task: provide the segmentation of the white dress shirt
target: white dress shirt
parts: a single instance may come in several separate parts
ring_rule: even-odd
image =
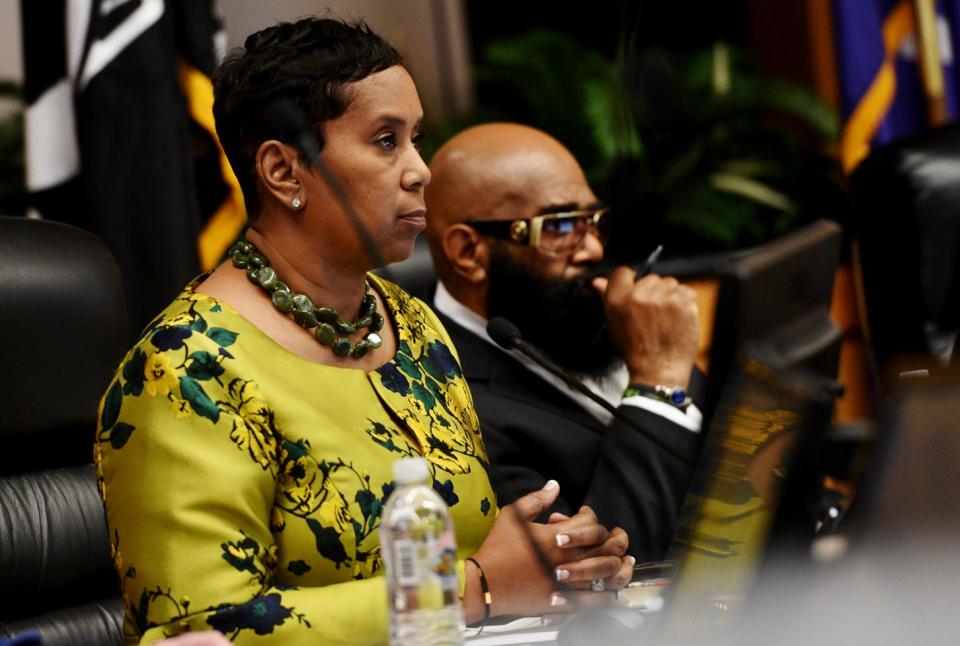
[[[572,389],[561,380],[519,352],[511,352],[499,346],[486,332],[486,320],[457,301],[446,289],[442,283],[438,281],[434,302],[434,308],[465,329],[481,338],[500,351],[508,354],[526,368],[546,381],[560,392],[574,401],[594,417],[606,425],[612,421],[612,414],[583,394]],[[604,379],[584,378],[580,379],[590,390],[614,406],[627,405],[639,407],[666,418],[697,434],[701,428],[702,414],[693,403],[683,411],[667,403],[643,396],[622,397],[623,392],[629,384],[629,376],[627,368],[623,362],[619,362],[616,368]]]

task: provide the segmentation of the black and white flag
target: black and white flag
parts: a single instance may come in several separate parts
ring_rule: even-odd
[[[237,183],[222,155],[212,127],[212,94],[209,78],[222,53],[221,23],[214,0],[21,0],[24,53],[26,170],[32,215],[63,221],[91,230],[105,240],[117,258],[125,278],[132,327],[137,328],[151,319],[202,268],[210,268],[241,229],[244,219]]]

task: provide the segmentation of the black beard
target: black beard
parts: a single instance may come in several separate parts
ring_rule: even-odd
[[[525,339],[538,348],[549,358],[562,367],[577,374],[593,378],[603,378],[609,375],[618,362],[619,356],[608,336],[602,298],[590,284],[593,278],[607,274],[598,266],[592,266],[575,278],[553,278],[545,276],[536,268],[515,260],[498,244],[493,247],[490,258],[487,310],[489,318],[504,317],[516,325]]]

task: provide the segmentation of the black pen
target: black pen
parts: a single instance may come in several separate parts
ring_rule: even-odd
[[[636,274],[635,280],[639,280],[651,272],[655,264],[658,260],[663,250],[663,245],[661,244],[655,248],[642,264],[633,266]]]
[[[633,268],[635,272],[635,282],[640,279],[649,274],[652,270],[663,250],[663,245],[661,244],[655,248],[642,264],[635,265]],[[607,323],[604,321],[594,337],[592,343],[597,344],[607,329]]]

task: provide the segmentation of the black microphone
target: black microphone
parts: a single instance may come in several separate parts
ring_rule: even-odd
[[[267,121],[282,140],[290,142],[304,155],[331,189],[336,199],[347,214],[362,243],[374,267],[384,267],[386,263],[376,244],[353,205],[341,181],[331,171],[320,155],[321,148],[311,126],[305,116],[293,103],[286,99],[280,99],[268,106],[266,113]]]
[[[619,419],[640,432],[643,436],[662,450],[684,464],[694,466],[691,461],[624,414],[621,410],[595,393],[571,373],[567,372],[545,356],[540,350],[522,338],[520,330],[510,321],[502,317],[495,317],[488,322],[486,329],[489,336],[500,346],[505,349],[519,352],[564,382],[568,387],[584,395]]]

